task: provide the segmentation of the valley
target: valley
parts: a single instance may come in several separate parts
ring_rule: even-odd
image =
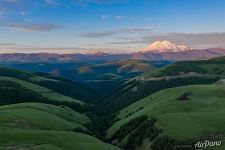
[[[173,61],[143,60],[131,60],[113,61],[107,60],[109,61],[102,60],[94,61],[88,60],[90,61],[76,62],[60,62],[56,63],[50,62],[23,63],[19,62],[5,63],[2,62],[2,66],[7,66],[28,71],[35,73],[36,74],[32,76],[39,76],[43,77],[52,78],[56,80],[63,80],[64,84],[66,79],[70,79],[66,83],[71,82],[71,80],[76,81],[70,85],[65,85],[65,88],[73,85],[73,88],[77,88],[83,85],[83,93],[85,93],[84,89],[87,90],[89,89],[88,93],[94,93],[90,89],[94,90],[97,94],[93,95],[88,94],[94,99],[99,96],[104,96],[112,92],[116,89],[121,85],[130,79],[139,75],[145,72],[149,72],[160,67],[170,64]],[[39,84],[47,84],[47,81],[42,82],[38,80]],[[83,97],[75,96],[75,98],[82,99]],[[68,87],[67,90],[64,90],[65,92],[70,93]],[[102,90],[106,90],[103,95]],[[54,81],[55,85],[60,82],[55,82]],[[76,82],[81,83],[78,86]],[[81,88],[76,90],[81,91]],[[55,90],[59,90],[57,87]]]

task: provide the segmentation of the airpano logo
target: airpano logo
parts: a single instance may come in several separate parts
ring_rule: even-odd
[[[193,144],[189,144],[175,145],[175,149],[179,150],[188,149],[203,149],[201,150],[211,147],[218,147],[222,145],[222,140],[214,140],[216,139],[212,140],[213,139],[209,140],[210,139],[203,141],[198,141],[197,143]]]
[[[206,140],[204,141],[200,141],[195,144],[194,145],[195,148],[205,148],[210,147],[221,146],[222,142],[223,141],[212,141]]]

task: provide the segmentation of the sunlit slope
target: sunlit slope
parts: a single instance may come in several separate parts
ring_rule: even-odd
[[[195,74],[200,76],[203,75],[216,75],[225,76],[225,57],[219,57],[221,58],[216,58],[207,60],[195,61],[183,61],[177,62],[173,64],[157,69],[150,73],[144,73],[146,74],[142,75],[142,78],[147,79],[155,77],[172,76],[184,75],[188,73],[195,73]]]
[[[107,132],[109,138],[113,136],[122,126],[129,124],[129,121],[144,115],[156,118],[156,122],[155,125],[157,129],[162,131],[153,139],[156,141],[155,145],[163,145],[159,139],[157,144],[156,138],[160,139],[162,135],[166,135],[170,139],[181,142],[188,142],[206,138],[210,136],[215,135],[225,134],[225,121],[224,117],[225,113],[225,85],[194,85],[192,86],[186,86],[174,88],[163,90],[145,98],[121,110],[117,116],[120,120],[115,123]],[[134,130],[124,135],[123,145],[125,145],[124,140],[129,137]],[[143,137],[142,142],[146,139]]]

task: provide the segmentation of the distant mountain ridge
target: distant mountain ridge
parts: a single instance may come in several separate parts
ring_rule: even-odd
[[[223,48],[219,48],[197,49],[193,49],[187,46],[175,44],[169,41],[157,41],[145,48],[140,51],[132,53],[110,53],[98,52],[91,54],[81,54],[77,53],[71,54],[67,54],[45,53],[32,53],[28,54],[22,53],[14,53],[0,54],[0,63],[23,62],[29,63],[38,62],[81,62],[89,60],[90,61],[113,61],[133,59],[144,60],[197,60],[208,59],[218,57],[225,56],[225,49]]]

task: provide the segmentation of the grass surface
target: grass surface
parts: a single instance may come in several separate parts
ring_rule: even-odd
[[[120,126],[124,124],[133,118],[143,115],[154,116],[158,119],[157,127],[163,129],[163,134],[169,135],[171,138],[181,140],[198,139],[211,134],[225,133],[225,120],[223,116],[225,115],[225,86],[221,85],[197,85],[195,86],[186,86],[177,88],[173,88],[165,90],[158,92],[135,103],[121,110],[118,116],[121,120],[115,123],[108,131],[108,138],[112,135],[118,130]],[[180,96],[187,92],[191,94],[187,100],[178,100]],[[139,110],[141,106],[143,109]],[[131,115],[127,117],[130,112]]]
[[[0,124],[1,128],[7,128],[12,127],[10,128],[40,129],[47,130],[72,131],[73,129],[80,128],[86,130],[88,129],[82,125],[84,125],[90,122],[89,118],[75,111],[65,107],[63,108],[56,106],[47,104],[39,103],[19,103],[21,104],[17,104],[2,106],[0,108]]]
[[[0,129],[1,127],[0,136],[1,134],[0,143],[0,150],[10,150],[14,149],[33,150],[93,150],[118,150],[118,148],[108,144],[106,144],[95,138],[81,133],[73,132],[74,129],[79,128],[84,130],[88,130],[84,125],[90,121],[87,117],[76,112],[68,108],[64,107],[63,108],[52,105],[39,103],[22,103],[18,104],[8,105],[4,106],[0,106]]]
[[[57,102],[69,102],[74,108],[78,102],[77,107],[81,107],[85,104],[78,100],[58,93],[42,86],[32,83],[32,81],[39,82],[51,81],[52,82],[58,82],[53,79],[49,79],[36,76],[27,72],[22,72],[18,70],[9,69],[8,71],[0,68],[0,74],[4,76],[14,71],[12,75],[15,73],[15,78],[9,77],[0,77],[1,85],[1,96],[2,104],[10,104],[6,105],[0,106],[0,150],[66,150],[119,150],[119,148],[113,146],[105,143],[91,136],[83,134],[82,133],[92,134],[92,133],[87,126],[92,122],[87,116],[69,108],[65,106],[59,105],[59,107]],[[37,103],[30,102],[37,100],[37,101],[46,102],[40,100],[52,101],[51,104]],[[18,103],[24,101],[28,103]],[[11,104],[16,103],[18,104]],[[57,105],[50,105],[55,104]]]

